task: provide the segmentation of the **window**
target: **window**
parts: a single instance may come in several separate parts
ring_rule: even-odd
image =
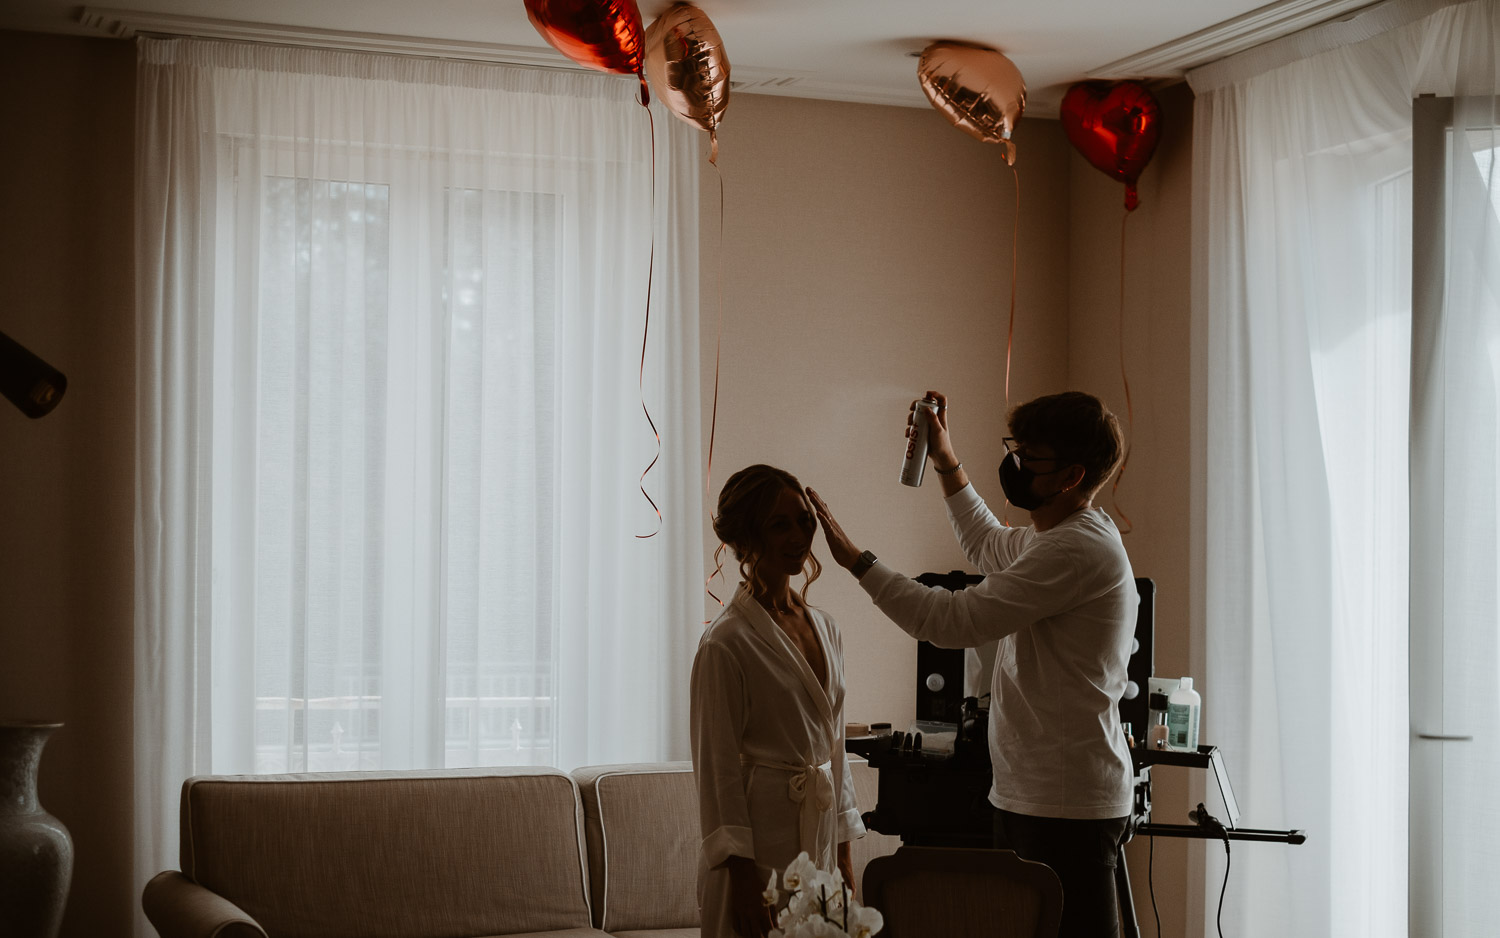
[[[1500,665],[1500,398],[1500,182],[1494,170],[1500,139],[1495,98],[1422,98],[1414,102],[1413,317],[1411,480],[1411,922],[1413,934],[1482,934],[1493,918],[1485,895],[1495,871],[1493,846],[1500,835],[1500,815],[1487,782],[1500,767],[1500,697],[1493,688]]]
[[[555,704],[550,615],[556,463],[551,426],[536,419],[539,401],[559,396],[556,345],[561,196],[557,193],[467,188],[422,191],[424,173],[398,172],[396,197],[390,184],[271,176],[242,185],[235,225],[261,245],[253,271],[255,346],[248,383],[254,387],[254,455],[229,453],[229,468],[255,480],[254,487],[229,493],[254,520],[253,603],[229,628],[254,632],[254,772],[373,769],[381,767],[380,711],[414,706],[391,671],[422,660],[429,642],[415,619],[404,629],[384,613],[393,550],[413,549],[413,561],[436,569],[427,596],[412,596],[418,606],[441,609],[444,632],[425,667],[441,669],[445,683],[443,765],[549,764],[554,757],[550,715]],[[391,306],[390,283],[419,279],[420,255],[391,251],[394,203],[401,228],[433,224],[434,303]],[[427,529],[403,505],[403,478],[431,478],[440,519]],[[443,416],[440,432],[421,420],[392,421],[403,404],[389,396],[392,385],[406,386]],[[397,546],[378,533],[391,524],[409,532]],[[532,606],[512,605],[499,597],[531,594]],[[252,172],[259,162],[242,149],[241,162]]]
[[[1352,23],[1333,23],[1194,72],[1195,196],[1203,228],[1197,326],[1202,328],[1205,559],[1203,573],[1206,721],[1231,766],[1244,815],[1261,825],[1308,828],[1310,839],[1295,850],[1233,852],[1233,876],[1223,909],[1225,927],[1255,934],[1382,936],[1479,934],[1489,927],[1483,901],[1500,814],[1474,786],[1496,771],[1500,702],[1493,689],[1499,653],[1500,416],[1495,338],[1500,322],[1494,181],[1484,168],[1495,145],[1494,8],[1467,2],[1425,11],[1401,4],[1378,5]],[[1204,919],[1215,916],[1227,856],[1210,849],[1204,862]],[[1432,120],[1427,88],[1454,95],[1453,119]]]
[[[680,121],[656,120],[656,147],[630,81],[607,76],[239,44],[142,40],[139,69],[139,405],[136,728],[138,878],[174,867],[180,781],[195,774],[546,764],[561,767],[684,757],[687,745],[686,680],[699,624],[703,559],[696,308],[697,178],[694,132]],[[661,453],[644,484],[664,510],[661,521],[639,489],[641,472]]]

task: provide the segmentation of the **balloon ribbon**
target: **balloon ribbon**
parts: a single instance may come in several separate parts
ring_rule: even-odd
[[[1133,407],[1125,360],[1125,282],[1126,260],[1126,224],[1133,209],[1127,207],[1122,218],[1119,290],[1119,355],[1122,381],[1126,400],[1127,414],[1126,448],[1120,467],[1116,474],[1112,487],[1111,496],[1115,511],[1127,526],[1120,533],[1127,534],[1133,530],[1133,523],[1120,507],[1118,500],[1118,490],[1130,457],[1133,434]]]
[[[711,480],[721,368],[723,304],[722,291],[723,270],[724,184],[721,170],[717,164],[717,142],[711,133],[712,147],[710,159],[718,178],[720,209],[717,259],[718,269],[716,284],[718,301],[715,374],[710,437],[705,478],[705,494],[712,504],[712,484]],[[712,591],[711,584],[714,578],[721,575],[722,565],[720,554],[723,548],[722,543],[715,553],[716,569],[705,581],[705,591],[721,608],[726,604]]]
[[[1004,388],[1006,417],[1009,418],[1010,382],[1011,363],[1013,346],[1017,293],[1019,220],[1019,206],[1021,191],[1018,172],[1012,162],[1009,166],[1012,172],[1015,183],[1015,208],[1013,220],[1011,290],[1009,317],[1006,348]],[[1009,502],[1007,498],[1006,503],[1007,510],[1002,512],[1002,523],[1009,528],[1008,513]]]
[[[651,225],[651,244],[648,265],[648,285],[646,298],[639,380],[641,406],[651,428],[656,442],[656,453],[640,477],[639,488],[657,516],[657,528],[649,534],[634,536],[640,539],[654,537],[661,530],[663,521],[660,509],[647,492],[644,485],[645,477],[661,458],[661,436],[649,412],[644,396],[644,368],[646,357],[654,267],[655,210],[656,204],[656,150],[654,134],[654,118],[646,101],[643,80],[642,105],[646,110],[650,129],[652,162],[651,169],[652,178]]]
[[[1020,193],[1021,194],[1018,172],[1012,163],[1010,167],[1015,181],[1015,212],[1013,221],[1011,290],[1006,352],[1006,365],[1004,391],[1007,417],[1009,412],[1011,362],[1013,343],[1017,293],[1019,210]]]

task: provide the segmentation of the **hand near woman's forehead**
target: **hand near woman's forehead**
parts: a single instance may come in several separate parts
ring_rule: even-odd
[[[860,551],[844,531],[838,521],[833,517],[827,504],[815,490],[809,488],[807,492],[825,536],[833,561],[841,566],[850,567],[859,556]]]

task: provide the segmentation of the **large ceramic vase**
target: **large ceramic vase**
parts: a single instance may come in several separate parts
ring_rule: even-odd
[[[37,794],[38,769],[45,740],[62,724],[22,723],[0,723],[0,924],[0,932],[9,938],[54,938],[58,934],[69,889],[73,862],[73,844],[65,826],[40,806]]]

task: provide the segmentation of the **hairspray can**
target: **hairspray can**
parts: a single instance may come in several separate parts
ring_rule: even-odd
[[[917,487],[921,485],[924,473],[928,450],[929,418],[922,413],[926,410],[935,418],[937,411],[937,402],[923,398],[914,402],[912,413],[912,428],[909,434],[900,476],[901,483],[908,486]]]

